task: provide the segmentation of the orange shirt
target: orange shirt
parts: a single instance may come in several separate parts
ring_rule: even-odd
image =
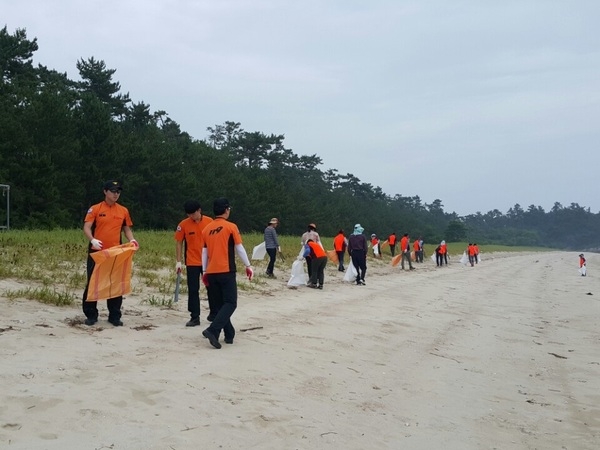
[[[325,257],[328,255],[325,251],[321,246],[321,245],[313,241],[309,241],[311,242],[307,242],[307,244],[311,249],[311,253],[314,254],[315,259],[316,258]]]
[[[107,249],[121,244],[121,233],[123,226],[131,227],[133,224],[127,208],[117,203],[110,205],[103,201],[89,208],[85,217],[84,222],[92,222],[92,235],[103,243],[103,249]]]
[[[335,251],[345,251],[345,236],[341,233],[339,233],[334,239],[334,247]]]
[[[443,244],[441,245],[440,246],[440,253],[442,254],[446,254],[447,252],[447,244]]]
[[[178,225],[174,237],[177,242],[184,242],[184,261],[186,266],[202,266],[202,261],[201,254],[203,246],[202,231],[213,219],[207,216],[203,215],[198,223],[189,217],[183,220]]]
[[[236,272],[235,259],[235,245],[243,243],[237,226],[233,223],[221,217],[217,217],[202,230],[202,237],[204,246],[207,249],[208,259],[207,267],[203,269],[205,274]]]
[[[401,239],[400,248],[402,252],[411,250],[410,249],[409,246],[409,238],[405,236],[404,235]]]
[[[477,254],[476,251],[475,247],[472,245],[471,245],[467,248],[469,256],[475,256]]]
[[[390,246],[394,246],[396,243],[397,236],[394,234],[393,234],[388,237],[388,243]]]
[[[413,248],[415,252],[419,251],[420,249],[419,241],[417,240],[415,240],[413,244]]]

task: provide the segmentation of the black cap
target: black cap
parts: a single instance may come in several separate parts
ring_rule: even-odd
[[[214,199],[213,208],[213,213],[216,215],[220,215],[224,214],[226,210],[230,207],[229,201],[225,198],[219,198],[215,200]]]
[[[103,186],[103,190],[107,190],[114,189],[122,190],[122,185],[120,181],[116,180],[109,180],[105,182]]]

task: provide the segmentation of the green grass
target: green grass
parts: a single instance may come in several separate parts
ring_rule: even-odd
[[[0,291],[0,295],[13,299],[21,297],[57,305],[70,305],[75,297],[74,290],[85,288],[87,244],[81,229],[59,229],[54,231],[12,230],[0,232],[0,278],[25,282],[30,286],[25,289]],[[175,244],[173,231],[134,230],[135,237],[140,242],[140,249],[134,256],[134,273],[136,280],[132,285],[133,292],[148,296],[144,303],[164,307],[170,306],[175,283]],[[243,264],[238,263],[238,288],[243,291],[261,291],[269,285],[264,274],[268,261],[266,257],[262,260],[251,262],[255,270],[255,277],[251,284],[246,281]],[[284,260],[278,256],[274,272],[287,272],[301,249],[300,236],[278,236]],[[548,248],[524,247],[513,247],[497,245],[479,245],[482,254],[496,252],[548,251]],[[244,246],[250,259],[253,247],[263,242],[263,232],[242,234]],[[448,243],[449,255],[461,255],[468,245],[464,243]],[[333,237],[320,237],[326,250],[333,250]],[[438,244],[425,243],[426,258],[430,256]],[[383,251],[382,263],[392,259],[388,248]],[[187,285],[182,281],[181,292],[185,294]]]

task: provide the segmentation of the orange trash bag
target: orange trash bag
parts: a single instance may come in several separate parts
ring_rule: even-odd
[[[128,243],[95,252],[90,255],[94,261],[95,265],[89,283],[86,301],[93,301],[106,300],[131,293],[131,282],[132,261],[134,252],[139,248],[132,243]]]

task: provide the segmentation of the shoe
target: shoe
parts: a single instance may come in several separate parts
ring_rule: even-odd
[[[86,318],[85,322],[84,320],[85,325],[90,326],[92,326],[97,323],[97,318]]]
[[[272,273],[266,273],[267,277],[276,279],[277,277]]]
[[[200,324],[200,319],[198,318],[194,319],[192,319],[188,321],[185,325],[186,327],[190,327],[199,326]]]
[[[211,314],[209,314],[206,319],[207,321],[211,322],[215,319],[215,315]]]
[[[317,288],[321,290],[323,289],[323,285],[318,285]]]
[[[230,339],[226,338],[225,337],[224,342],[227,344],[233,344],[233,338]]]
[[[345,268],[341,267],[342,268],[338,268],[338,271],[343,272],[345,272]]]
[[[218,340],[216,336],[207,329],[205,329],[202,333],[203,336],[208,339],[211,345],[216,348],[219,349],[221,348],[221,345]]]
[[[415,270],[415,268],[411,266],[410,269],[411,270]]]
[[[119,319],[115,319],[117,320],[109,320],[109,324],[110,322],[114,327],[123,326],[123,322]]]
[[[308,287],[311,288],[316,289],[318,286],[315,284],[308,284]]]
[[[364,279],[362,279],[360,280],[361,284],[361,285],[365,286],[366,284]]]

